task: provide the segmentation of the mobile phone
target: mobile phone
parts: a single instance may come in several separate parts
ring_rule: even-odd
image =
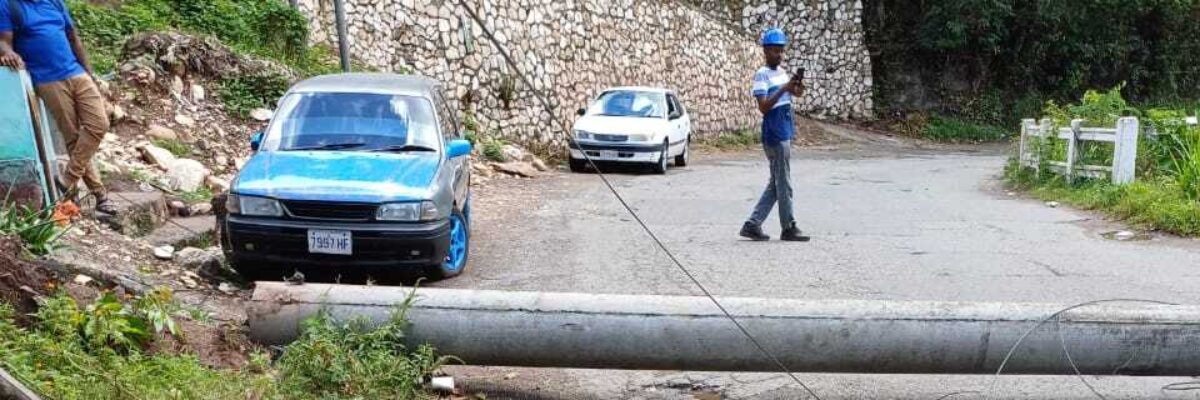
[[[799,68],[796,73],[797,74],[793,75],[792,79],[798,81],[803,81],[805,77],[806,72],[806,68]]]

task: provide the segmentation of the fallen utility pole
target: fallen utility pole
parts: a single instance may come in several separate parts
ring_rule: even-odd
[[[1185,376],[1200,372],[1200,306],[1103,304],[1070,310],[1046,322],[1064,306],[1031,304],[722,298],[722,303],[767,348],[794,372],[938,374],[994,374],[1012,348],[1031,328],[1004,368],[1004,374],[1074,374],[1063,348],[1083,374],[1107,374]],[[484,291],[422,288],[417,291],[417,301],[407,314],[413,325],[408,335],[413,344],[429,343],[445,354],[455,355],[474,365],[579,368],[720,371],[778,371],[778,367],[765,358],[705,297],[678,297]],[[394,307],[411,294],[411,288],[259,282],[248,313],[252,338],[266,344],[284,344],[296,339],[300,322],[325,307],[336,318],[364,317],[377,324],[387,320]]]

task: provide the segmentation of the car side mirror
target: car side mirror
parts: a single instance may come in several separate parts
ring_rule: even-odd
[[[583,116],[586,114],[586,110],[585,108],[581,108],[577,110],[576,114],[579,116]]]
[[[469,155],[472,149],[472,145],[468,140],[460,139],[450,140],[447,146],[447,158],[452,159]]]
[[[261,130],[252,135],[250,139],[250,146],[252,151],[258,151],[261,145],[264,134]]]

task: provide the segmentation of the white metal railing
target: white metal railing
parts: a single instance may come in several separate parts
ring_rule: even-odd
[[[1079,176],[1091,178],[1101,178],[1110,174],[1113,184],[1125,184],[1133,182],[1135,175],[1139,128],[1139,119],[1131,117],[1119,118],[1115,128],[1088,128],[1082,127],[1083,120],[1072,120],[1070,126],[1055,130],[1050,120],[1043,118],[1040,122],[1032,119],[1026,119],[1022,121],[1019,149],[1019,159],[1022,166],[1039,170],[1045,165],[1051,171],[1065,176],[1069,182]],[[1082,143],[1088,141],[1114,143],[1113,160],[1112,165],[1087,165],[1079,163],[1079,151]],[[1041,160],[1044,154],[1042,148],[1048,140],[1065,140],[1067,144],[1065,160]]]

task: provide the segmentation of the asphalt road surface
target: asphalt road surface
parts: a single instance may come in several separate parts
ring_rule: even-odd
[[[998,179],[1006,160],[1001,148],[949,151],[920,150],[909,147],[845,146],[839,149],[799,149],[793,153],[792,172],[799,226],[814,239],[809,243],[742,241],[736,234],[767,180],[767,163],[760,152],[697,155],[688,169],[673,169],[665,176],[620,172],[609,177],[671,251],[716,295],[782,298],[1032,302],[1068,304],[1107,298],[1141,298],[1193,304],[1200,301],[1200,242],[1152,234],[1129,242],[1110,239],[1112,232],[1126,228],[1091,213],[1058,207],[1004,191]],[[464,276],[432,286],[503,290],[678,295],[701,294],[650,240],[594,174],[558,174],[534,180],[508,180],[477,191],[471,264]],[[803,399],[803,392],[784,375],[457,367],[450,369],[468,389],[486,392],[489,399],[693,399],[697,394],[716,393],[731,399]],[[1003,377],[993,386],[989,376],[802,375],[823,399],[899,398],[932,399],[959,392],[950,398],[1088,399],[1096,397],[1075,377]],[[1181,378],[1087,377],[1106,398],[1198,398],[1200,392],[1166,392],[1160,388]],[[773,213],[765,229],[777,238],[779,227]]]

